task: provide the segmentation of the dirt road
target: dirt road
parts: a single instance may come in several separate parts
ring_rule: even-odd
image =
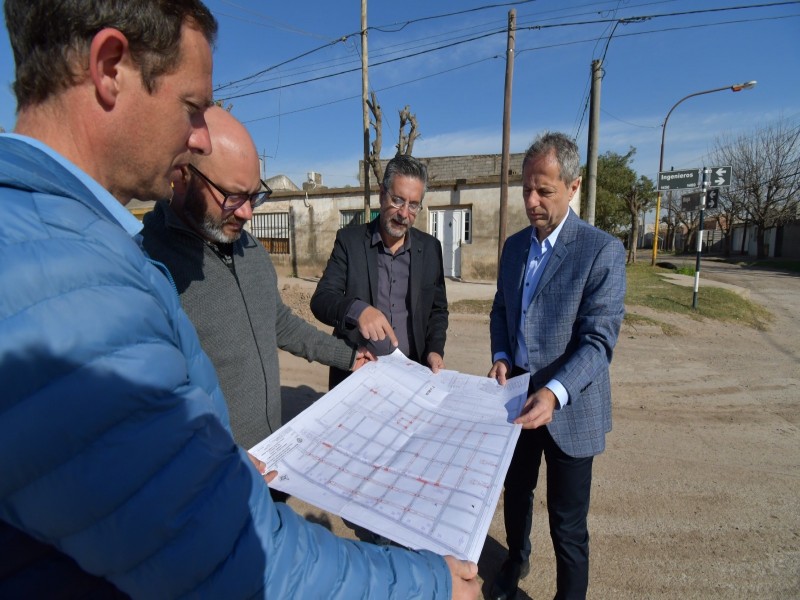
[[[764,332],[716,322],[659,314],[658,318],[679,328],[680,335],[666,337],[659,328],[624,325],[612,365],[614,424],[606,452],[595,459],[590,529],[592,540],[590,599],[680,598],[685,599],[800,599],[800,362],[799,277],[704,260],[701,272],[700,302],[703,288],[715,280],[747,288],[751,299],[769,308],[775,316],[774,325]],[[446,367],[483,376],[489,368],[488,316],[452,315],[446,351]],[[549,539],[543,486],[536,494],[531,574],[522,583],[518,599],[552,598],[554,591],[554,561]],[[326,391],[326,368],[282,353],[282,380],[287,416]],[[500,500],[478,567],[486,592],[506,552]],[[284,280],[283,300],[309,318],[307,306],[315,281]],[[447,283],[450,299],[493,297],[493,284]],[[293,499],[295,509],[327,523],[337,534],[354,537],[338,517],[327,515]],[[650,315],[646,309],[631,306],[627,310]]]

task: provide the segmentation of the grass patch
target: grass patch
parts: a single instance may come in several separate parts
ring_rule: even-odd
[[[491,311],[493,300],[491,299],[482,300],[468,299],[448,303],[448,310],[453,313],[466,314],[480,314],[488,317]]]
[[[765,330],[773,318],[771,313],[761,306],[729,290],[705,285],[701,276],[697,310],[692,308],[693,288],[674,285],[662,278],[660,274],[674,273],[673,269],[667,269],[641,264],[627,266],[627,292],[625,300],[626,306],[643,306],[657,311],[684,315],[691,319],[700,320],[704,318],[720,321],[740,324],[759,330]],[[455,314],[475,314],[489,316],[493,300],[467,300],[449,302],[449,311]],[[681,333],[679,329],[661,321],[629,312],[625,318],[627,324],[656,325],[667,335],[677,335]],[[692,267],[690,275],[695,275]]]
[[[696,271],[694,267],[685,266],[681,266],[675,270],[675,273],[689,276],[694,277]]]
[[[659,327],[664,335],[671,336],[676,336],[682,333],[680,329],[670,324],[648,317],[634,313],[626,312],[624,319],[624,322],[636,329],[637,326],[654,326]]]
[[[655,310],[681,314],[694,319],[704,318],[740,324],[763,331],[772,319],[772,315],[763,307],[728,290],[704,285],[701,277],[697,310],[692,308],[693,289],[675,285],[664,280],[659,274],[673,272],[667,269],[655,268],[648,265],[636,264],[627,266],[627,277],[628,287],[626,297],[626,304],[644,306]]]

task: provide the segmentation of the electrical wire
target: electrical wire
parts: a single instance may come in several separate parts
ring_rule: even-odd
[[[405,81],[375,89],[376,93],[404,86],[413,83],[466,68],[491,60],[502,58],[499,54],[494,56],[483,58],[466,64],[422,76],[415,77],[413,80]],[[284,112],[280,112],[275,114],[242,121],[245,124],[269,119],[278,118],[283,115],[294,114],[328,106],[334,104],[357,99],[361,100],[361,93],[315,105]]]
[[[794,4],[800,4],[800,0],[755,5],[685,11],[615,19],[602,19],[591,21],[583,21],[546,25],[536,25],[523,28],[528,30],[596,24],[608,22],[617,22],[621,24],[629,24],[657,18],[694,14],[710,13],[728,10],[739,10],[745,8],[759,8],[771,6]],[[376,62],[370,66],[375,67],[407,59],[498,35],[506,32],[506,29],[499,29],[423,50]],[[355,67],[328,74],[318,76],[250,92],[228,95],[219,99],[223,101],[274,91],[282,87],[290,87],[313,82],[358,71],[361,67]],[[672,28],[665,28],[661,31],[685,29],[710,26],[716,24],[703,24],[690,26],[680,26]],[[620,34],[616,37],[627,37],[631,35],[641,35],[641,32],[631,34]],[[531,49],[523,49],[516,52],[517,56]],[[262,74],[281,65],[276,66],[258,72]],[[758,20],[768,20],[770,17],[759,19],[747,19],[747,21]],[[566,44],[553,44],[538,49]],[[291,62],[297,58],[284,61],[282,65]],[[306,55],[319,49],[315,49],[304,54]],[[239,81],[253,78],[249,76]],[[771,17],[773,19],[786,17]],[[219,86],[218,91],[224,86]],[[742,21],[731,21],[731,23]]]

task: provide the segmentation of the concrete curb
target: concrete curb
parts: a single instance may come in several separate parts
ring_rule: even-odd
[[[703,277],[703,273],[701,269],[699,286],[701,290],[703,286],[717,287],[727,289],[739,295],[744,298],[750,298],[750,290],[736,285],[724,283]],[[679,286],[694,288],[694,276],[672,273],[659,273],[660,276],[669,282]]]

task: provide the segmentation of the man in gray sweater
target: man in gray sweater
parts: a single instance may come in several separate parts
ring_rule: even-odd
[[[295,314],[282,302],[277,287],[277,275],[268,254],[261,244],[242,228],[255,208],[269,196],[269,189],[260,179],[260,167],[256,147],[244,126],[225,110],[213,106],[205,113],[212,143],[211,155],[197,155],[174,179],[172,201],[158,201],[154,210],[144,217],[144,247],[151,257],[165,264],[172,275],[183,306],[196,328],[203,347],[215,366],[229,410],[234,440],[245,449],[251,447],[281,426],[281,406],[277,347],[307,359],[342,369],[354,369],[373,356],[317,329]]]

